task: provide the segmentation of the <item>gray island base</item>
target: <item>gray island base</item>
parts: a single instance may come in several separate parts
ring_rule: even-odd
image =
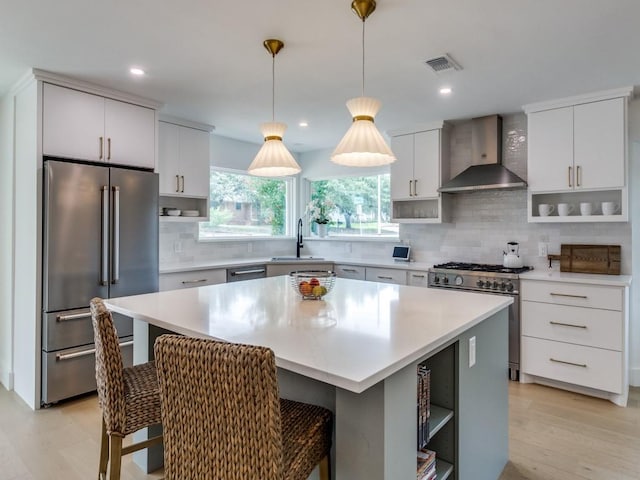
[[[507,309],[512,300],[505,297],[339,279],[333,292],[322,302],[302,302],[292,291],[285,276],[245,281],[258,290],[248,299],[245,286],[242,290],[227,284],[107,300],[110,309],[135,318],[134,362],[148,359],[155,338],[166,331],[227,341],[265,345],[274,349],[279,370],[281,397],[322,405],[332,410],[335,416],[332,474],[333,480],[416,480],[417,458],[417,368],[421,363],[431,371],[431,408],[429,449],[436,451],[438,479],[497,480],[508,459],[508,328]],[[162,451],[139,452],[135,462],[145,471],[152,471],[162,464]],[[244,306],[236,318],[221,305]],[[470,341],[475,338],[475,363],[470,367]],[[327,310],[333,319],[327,321]]]

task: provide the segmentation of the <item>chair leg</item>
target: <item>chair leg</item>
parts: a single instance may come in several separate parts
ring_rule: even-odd
[[[329,455],[327,455],[320,461],[319,466],[319,472],[320,480],[331,480],[331,469]]]
[[[116,435],[111,435],[110,438],[110,473],[109,480],[120,480],[121,467],[122,453],[122,445],[123,437]]]
[[[98,480],[106,480],[108,459],[109,459],[109,437],[107,433],[105,424],[104,419],[102,419],[101,440],[100,454],[99,467],[99,473]]]

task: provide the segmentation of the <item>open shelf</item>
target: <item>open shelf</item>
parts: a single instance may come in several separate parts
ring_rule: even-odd
[[[444,480],[450,477],[453,472],[453,465],[441,459],[436,458],[436,480]]]
[[[453,418],[454,414],[453,410],[448,409],[441,407],[437,405],[431,404],[431,410],[429,420],[429,441],[439,432],[442,427],[446,425],[449,420]]]

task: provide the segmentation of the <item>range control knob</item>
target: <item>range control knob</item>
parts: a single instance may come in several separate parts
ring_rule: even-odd
[[[458,275],[458,276],[455,277],[455,285],[460,286],[463,284],[463,277]]]
[[[449,282],[449,281],[448,277],[445,276],[443,279],[443,282],[446,286]]]
[[[434,282],[435,284],[439,284],[440,282],[440,277],[437,275],[435,275],[434,278]]]
[[[503,281],[500,285],[500,289],[503,291],[507,290],[506,289],[506,283]]]
[[[493,281],[492,285],[493,289],[498,289],[499,285],[497,281]]]
[[[478,287],[483,287],[484,285],[484,281],[480,279],[476,282],[476,283]]]
[[[491,281],[489,280],[488,279],[485,283],[485,288],[491,288]]]
[[[514,289],[514,285],[510,282],[509,281],[506,285],[506,289],[508,292],[512,292]]]

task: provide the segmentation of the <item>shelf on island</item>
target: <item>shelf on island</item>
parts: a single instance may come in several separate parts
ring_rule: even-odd
[[[443,460],[436,457],[436,476],[437,480],[444,480],[448,478],[452,474],[453,470],[453,465]]]
[[[452,410],[441,407],[437,405],[431,404],[431,408],[429,420],[429,440],[452,418],[453,418],[454,413]]]

